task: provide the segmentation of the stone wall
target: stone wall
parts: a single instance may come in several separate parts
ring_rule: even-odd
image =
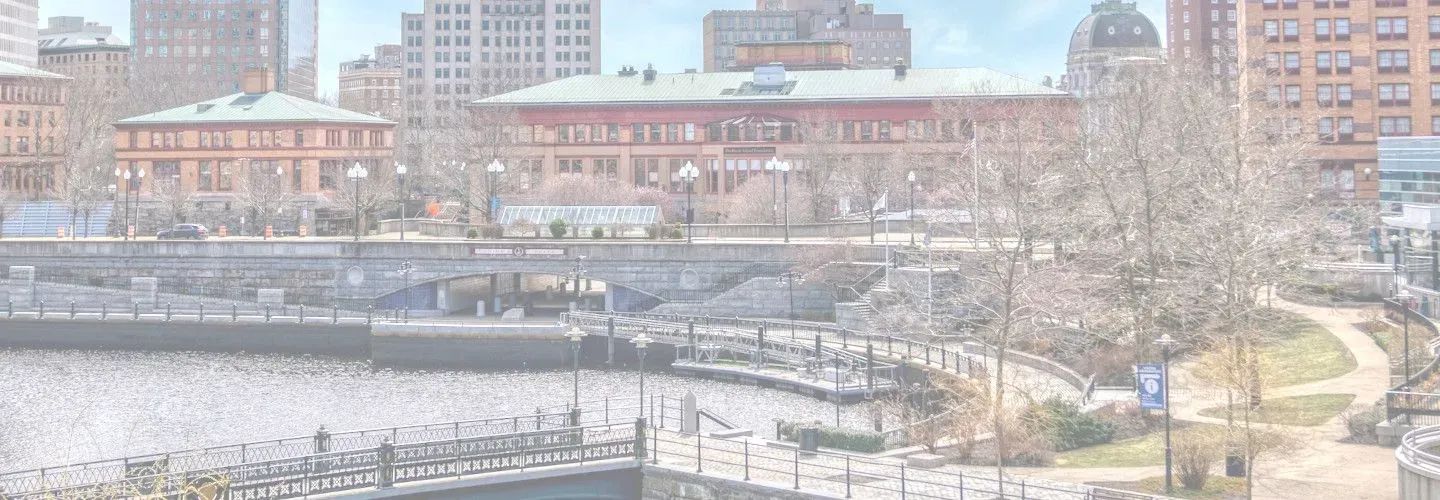
[[[132,321],[127,318],[116,317],[105,321],[18,320],[5,320],[0,330],[0,346],[45,349],[98,349],[308,354],[363,357],[368,355],[369,327],[365,325],[332,325],[269,323],[233,323],[217,320],[200,324],[189,322]]]
[[[587,277],[671,301],[705,301],[754,278],[775,276],[794,265],[795,248],[787,245],[756,244],[594,243],[529,242],[343,242],[310,240],[260,241],[208,241],[202,242],[0,241],[0,255],[6,255],[6,265],[35,267],[36,280],[72,283],[96,280],[105,288],[129,288],[131,278],[157,278],[160,293],[186,293],[193,290],[238,290],[248,294],[260,288],[284,289],[288,303],[326,306],[361,307],[403,288],[404,279],[396,270],[403,261],[412,261],[415,270],[410,277],[410,285],[502,272],[559,275],[572,274],[576,256],[586,256]]]
[[[678,303],[662,304],[651,312],[667,314],[702,315],[754,318],[788,318],[790,311],[790,291],[788,287],[778,286],[776,277],[759,277],[750,280],[714,298],[698,303]],[[829,321],[834,320],[836,297],[834,288],[828,285],[803,283],[794,286],[794,309],[798,320]]]
[[[769,484],[757,481],[744,482],[671,469],[663,467],[647,465],[644,469],[644,475],[641,494],[642,500],[831,500],[839,497],[809,492],[792,490],[790,485]]]

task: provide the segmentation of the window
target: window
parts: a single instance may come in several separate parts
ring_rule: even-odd
[[[1334,106],[1334,85],[1324,84],[1316,86],[1316,100],[1319,107],[1325,108]]]
[[[1284,61],[1285,73],[1289,75],[1297,75],[1300,73],[1301,63],[1300,65],[1301,57],[1299,52],[1288,52],[1284,54]]]
[[[1333,54],[1329,52],[1318,52],[1314,55],[1316,60],[1315,65],[1317,74],[1331,74],[1333,71]]]
[[[1403,84],[1381,84],[1377,86],[1379,105],[1383,107],[1398,106],[1408,106],[1410,103],[1410,85],[1401,83]]]
[[[212,161],[199,161],[197,171],[198,172],[197,187],[197,191],[214,191],[214,173]]]
[[[1341,107],[1351,107],[1353,104],[1353,86],[1350,84],[1338,84],[1336,87],[1337,105]]]
[[[1375,34],[1377,40],[1403,40],[1408,39],[1408,20],[1404,17],[1384,17],[1376,19],[1376,29]]]
[[[1298,85],[1287,85],[1285,88],[1285,99],[1287,107],[1299,107],[1301,103],[1301,87]]]
[[[1333,20],[1334,28],[1334,39],[1338,41],[1346,41],[1350,40],[1351,30],[1350,20],[1347,18],[1337,18]]]
[[[1401,136],[1407,136],[1411,135],[1411,117],[1380,117],[1380,136],[1384,137]]]
[[[1409,73],[1409,62],[1407,50],[1381,50],[1377,52],[1378,58],[1378,72],[1383,73]]]
[[[1299,41],[1299,27],[1298,20],[1294,19],[1285,19],[1283,22],[1284,41]]]
[[[1341,74],[1351,74],[1351,55],[1350,51],[1335,51],[1335,61],[1336,73]]]
[[[1354,119],[1351,117],[1341,117],[1336,120],[1337,128],[1337,135],[1336,140],[1343,142],[1350,142],[1354,140]]]

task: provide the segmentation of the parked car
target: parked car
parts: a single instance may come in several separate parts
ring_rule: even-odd
[[[205,226],[197,224],[178,224],[171,228],[157,233],[157,239],[161,240],[178,239],[185,239],[202,240],[208,238],[208,230]]]

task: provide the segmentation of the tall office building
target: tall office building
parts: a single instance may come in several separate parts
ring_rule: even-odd
[[[854,65],[859,68],[888,68],[902,62],[912,64],[911,30],[905,26],[903,14],[876,14],[874,5],[853,0],[756,0],[756,10],[716,10],[706,15],[703,24],[704,69],[708,72],[723,71],[737,64],[737,43],[806,40],[836,40],[846,42],[852,47]]]
[[[117,96],[126,87],[130,46],[113,34],[113,28],[94,22],[86,22],[83,17],[62,16],[49,18],[47,27],[39,30],[39,68],[46,71],[72,77],[77,84],[105,92],[111,96]]]
[[[1366,200],[1377,200],[1380,177],[1377,144],[1382,138],[1440,135],[1440,84],[1431,79],[1440,72],[1440,6],[1433,2],[1396,0],[1258,0],[1245,2],[1239,16],[1243,39],[1239,49],[1241,63],[1264,71],[1242,76],[1242,83],[1248,91],[1266,94],[1273,101],[1285,103],[1303,123],[1304,130],[1314,130],[1321,145],[1312,149],[1319,164],[1318,183],[1338,196]]]
[[[1167,0],[1166,14],[1169,60],[1170,64],[1183,64],[1195,71],[1203,71],[1218,79],[1233,81],[1238,75],[1238,8],[1236,0]]]
[[[186,103],[190,93],[212,97],[241,91],[244,72],[253,69],[269,69],[280,91],[312,100],[317,98],[316,76],[318,48],[318,0],[278,0],[259,2],[183,2],[179,0],[131,0],[132,76],[148,82],[184,82],[172,94]]]
[[[358,59],[341,63],[339,73],[339,106],[345,109],[383,117],[394,120],[400,118],[403,103],[402,84],[403,69],[402,65],[403,51],[400,45],[388,44],[376,46],[374,56],[363,55]]]
[[[447,115],[478,99],[570,76],[599,73],[601,66],[600,52],[601,0],[550,2],[539,0],[425,0],[424,12],[402,14],[406,125],[413,127],[446,126]]]
[[[38,0],[0,0],[0,61],[34,67],[38,64],[37,28],[38,24]]]

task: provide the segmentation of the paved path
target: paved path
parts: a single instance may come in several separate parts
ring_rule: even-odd
[[[1337,416],[1324,424],[1312,427],[1260,424],[1255,427],[1282,431],[1296,441],[1298,447],[1278,457],[1263,458],[1257,465],[1256,498],[1277,499],[1393,499],[1397,494],[1397,480],[1393,449],[1370,445],[1341,443],[1349,434],[1341,417]],[[1357,368],[1342,376],[1322,381],[1270,389],[1265,397],[1273,398],[1317,394],[1352,394],[1356,396],[1351,408],[1367,406],[1382,398],[1389,385],[1389,358],[1369,337],[1353,325],[1363,321],[1362,310],[1301,305],[1276,300],[1277,307],[1303,316],[1325,327],[1349,349],[1356,361]],[[1172,401],[1176,420],[1225,425],[1224,419],[1199,416],[1199,410],[1226,405],[1224,393],[1193,377],[1188,363],[1179,363],[1173,371]],[[1129,481],[1163,475],[1163,467],[1104,469],[1062,468],[1027,470],[1032,476],[1063,481]]]

